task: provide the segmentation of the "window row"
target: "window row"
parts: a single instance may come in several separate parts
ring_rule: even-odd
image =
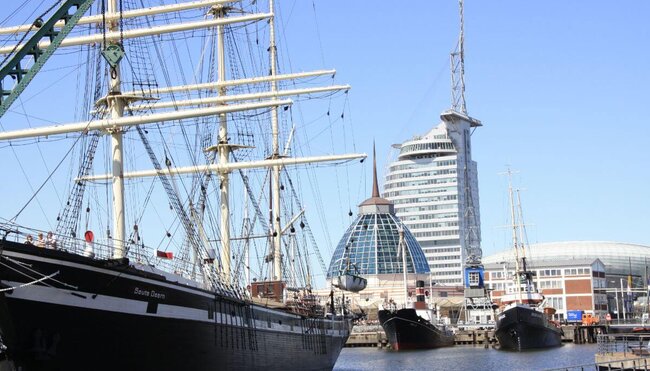
[[[453,186],[451,187],[424,188],[411,189],[407,190],[400,190],[389,192],[384,192],[383,196],[386,198],[403,196],[410,195],[420,195],[436,193],[450,193],[457,192],[457,186]]]
[[[388,171],[392,172],[398,171],[402,170],[417,169],[427,166],[443,167],[444,166],[456,166],[456,160],[443,160],[439,161],[435,161],[430,164],[412,163],[396,165],[390,167]]]
[[[434,261],[453,260],[460,260],[460,255],[447,255],[443,256],[429,256],[427,257],[427,261]]]
[[[449,195],[429,197],[410,198],[406,199],[393,200],[394,205],[402,204],[415,203],[433,202],[448,201],[457,200],[458,196],[454,194],[453,195]]]
[[[452,174],[456,174],[457,172],[455,168],[449,169],[440,169],[423,171],[419,171],[399,173],[394,173],[385,177],[387,181],[398,179],[404,179],[420,177],[428,177],[435,176]]]
[[[588,268],[572,268],[568,269],[565,269],[564,272],[565,275],[589,275],[590,273],[590,269]]]
[[[396,207],[396,212],[398,216],[406,213],[413,212],[431,211],[438,210],[453,209],[457,208],[457,205],[452,203],[453,204],[443,204],[423,206],[411,207],[406,207],[402,208]],[[454,213],[456,216],[457,218],[457,213]]]
[[[447,219],[453,219],[451,218],[458,219],[458,213],[428,213],[430,214],[412,215],[407,216],[401,215],[400,217],[402,221],[407,222],[405,221],[424,220]]]
[[[539,270],[538,273],[540,277],[545,276],[561,276],[562,274],[562,270],[560,269],[546,269],[544,270]]]
[[[439,248],[437,248],[433,247],[431,248],[424,248],[423,250],[427,253],[436,253],[455,252],[460,252],[460,247]]]
[[[457,178],[452,178],[428,179],[417,181],[407,181],[391,183],[385,183],[384,189],[386,190],[394,188],[409,187],[422,186],[438,184],[453,184],[457,182]]]
[[[455,149],[451,142],[431,142],[429,143],[418,143],[402,146],[400,151],[400,155],[403,154],[417,151],[434,150],[438,150],[447,149],[451,150]]]
[[[443,276],[456,275],[460,275],[461,273],[461,271],[436,271],[431,273],[433,277],[434,276]]]
[[[452,230],[438,231],[433,231],[411,232],[416,237],[427,237],[448,236],[454,236],[459,234],[459,231],[456,229]],[[409,229],[419,229],[432,228],[431,223],[419,223],[417,224],[409,225]]]
[[[540,281],[539,284],[539,288],[542,289],[563,288],[562,281],[556,280],[552,280],[550,281]]]

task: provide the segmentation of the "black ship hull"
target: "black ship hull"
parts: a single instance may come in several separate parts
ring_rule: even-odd
[[[532,308],[521,306],[517,306],[508,309],[502,312],[498,315],[495,329],[495,335],[502,349],[519,350],[554,347],[561,345],[561,329],[556,326],[548,320],[544,314]]]
[[[422,349],[427,349],[450,346],[454,345],[454,335],[436,326],[418,315],[415,309],[406,308],[394,311],[386,310],[380,310],[378,313],[379,321],[385,332],[393,350]]]
[[[342,318],[311,318],[282,310],[257,305],[224,292],[217,293],[190,286],[186,283],[173,281],[171,275],[166,276],[134,268],[125,260],[95,260],[72,254],[4,241],[0,241],[0,333],[9,359],[21,370],[203,370],[308,369],[315,370],[332,369],[349,334],[350,321]]]

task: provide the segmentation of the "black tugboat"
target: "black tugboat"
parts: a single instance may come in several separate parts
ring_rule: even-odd
[[[406,307],[398,310],[393,302],[391,308],[385,308],[378,311],[378,319],[387,336],[389,342],[393,350],[419,349],[429,349],[454,345],[454,334],[444,325],[435,325],[435,315],[433,310],[426,305],[424,291],[424,281],[416,280],[416,301],[411,308]],[[399,251],[401,251],[403,267],[406,267],[406,247],[404,241],[404,230],[399,229]],[[407,304],[407,275],[404,269],[404,303]]]
[[[417,299],[414,308],[392,309],[383,309],[378,312],[379,321],[385,332],[393,350],[422,349],[429,349],[454,345],[454,334],[443,325],[438,325],[434,324],[435,318],[432,310],[427,309],[424,301],[423,286],[423,281],[416,281]]]
[[[529,299],[524,303],[515,302],[506,307],[503,311],[498,314],[495,330],[495,334],[502,349],[509,349],[519,351],[529,349],[554,347],[561,345],[562,329],[548,318],[549,312],[540,309],[539,304]],[[522,291],[521,294],[531,298],[532,294],[541,295],[535,292],[533,293]]]
[[[561,339],[562,331],[558,324],[551,321],[549,317],[556,311],[551,307],[544,308],[545,297],[537,289],[533,280],[534,272],[527,270],[526,263],[524,244],[519,242],[524,240],[521,235],[523,223],[521,215],[521,204],[519,200],[519,224],[516,217],[512,185],[510,183],[509,187],[515,260],[514,285],[509,286],[506,293],[501,300],[502,309],[497,316],[495,331],[495,335],[499,342],[501,349],[507,349],[519,351],[528,349],[553,347],[561,345]]]
[[[561,339],[562,331],[560,327],[549,319],[550,308],[541,308],[544,297],[536,291],[532,282],[532,272],[523,271],[518,273],[518,277],[523,283],[518,287],[511,287],[512,291],[504,296],[502,303],[507,305],[498,315],[495,330],[495,334],[502,349],[507,349],[519,351],[529,349],[554,347],[561,345]]]

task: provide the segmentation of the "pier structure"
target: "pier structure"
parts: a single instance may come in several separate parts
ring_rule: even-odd
[[[345,346],[348,347],[374,347],[383,348],[388,346],[387,339],[380,325],[361,325],[354,328]],[[590,344],[597,343],[599,338],[608,332],[608,326],[604,325],[592,325],[588,326],[578,325],[562,325],[563,332],[562,341],[578,344]],[[468,345],[490,347],[498,347],[498,342],[494,335],[494,330],[491,328],[477,326],[473,328],[456,328],[455,335],[455,345]],[[650,341],[650,335],[646,335],[649,341]]]

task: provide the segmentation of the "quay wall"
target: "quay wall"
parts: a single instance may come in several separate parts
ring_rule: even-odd
[[[377,347],[382,348],[388,346],[387,338],[383,330],[380,326],[362,326],[354,329],[345,345],[347,347]],[[485,347],[498,345],[498,341],[494,335],[494,329],[476,328],[478,329],[455,329],[455,345],[482,345]],[[563,333],[562,342],[573,342],[577,344],[591,343],[595,343],[598,334],[607,332],[606,326],[588,326],[564,325],[562,327]]]

